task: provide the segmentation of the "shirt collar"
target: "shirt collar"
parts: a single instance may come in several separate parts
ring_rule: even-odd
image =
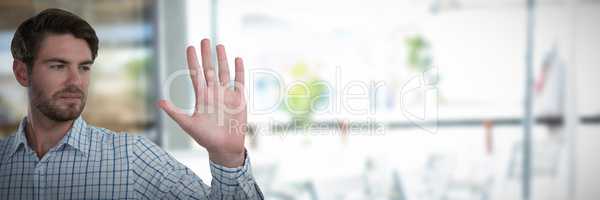
[[[72,126],[67,133],[59,142],[55,147],[59,147],[66,144],[80,151],[86,156],[89,151],[89,144],[88,140],[89,134],[87,130],[87,124],[83,118],[80,115],[74,122]],[[10,150],[10,157],[12,157],[21,146],[29,150],[28,142],[26,136],[27,117],[25,117],[20,123],[16,133],[14,137],[14,141]]]
[[[86,156],[89,151],[90,146],[89,139],[89,133],[87,124],[84,119],[80,116],[74,122],[72,127],[69,131],[61,141],[61,143],[65,143],[76,149],[80,151]]]
[[[10,156],[11,158],[21,145],[26,146],[28,146],[27,140],[25,134],[27,122],[27,118],[24,118],[20,123],[17,130],[15,135],[14,136],[11,148],[10,147],[10,151],[9,158]]]

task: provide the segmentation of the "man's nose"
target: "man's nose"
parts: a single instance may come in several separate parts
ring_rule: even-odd
[[[67,83],[69,84],[80,85],[81,83],[81,76],[82,76],[77,68],[78,67],[70,67],[67,76]]]

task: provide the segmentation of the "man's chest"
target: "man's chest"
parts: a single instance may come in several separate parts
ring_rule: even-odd
[[[134,198],[133,175],[126,158],[122,158],[106,156],[99,157],[93,156],[84,156],[72,154],[65,155],[64,153],[50,156],[38,161],[37,158],[21,154],[15,154],[11,161],[3,163],[0,167],[0,199],[127,199]]]

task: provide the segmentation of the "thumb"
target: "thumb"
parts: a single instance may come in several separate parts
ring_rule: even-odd
[[[168,101],[164,100],[160,100],[158,104],[160,108],[166,112],[173,120],[181,126],[185,124],[187,124],[188,118],[189,118],[185,112],[172,104]]]

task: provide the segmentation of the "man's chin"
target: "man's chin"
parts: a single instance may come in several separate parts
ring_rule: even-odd
[[[83,108],[83,106],[77,105],[70,105],[66,106],[61,106],[61,108],[56,108],[47,110],[43,110],[42,113],[48,118],[54,121],[60,122],[71,121],[76,119],[81,115]]]
[[[57,113],[53,113],[49,115],[46,115],[49,119],[60,122],[62,122],[74,120],[78,118],[80,116],[81,112],[77,111],[67,111],[65,112]]]

